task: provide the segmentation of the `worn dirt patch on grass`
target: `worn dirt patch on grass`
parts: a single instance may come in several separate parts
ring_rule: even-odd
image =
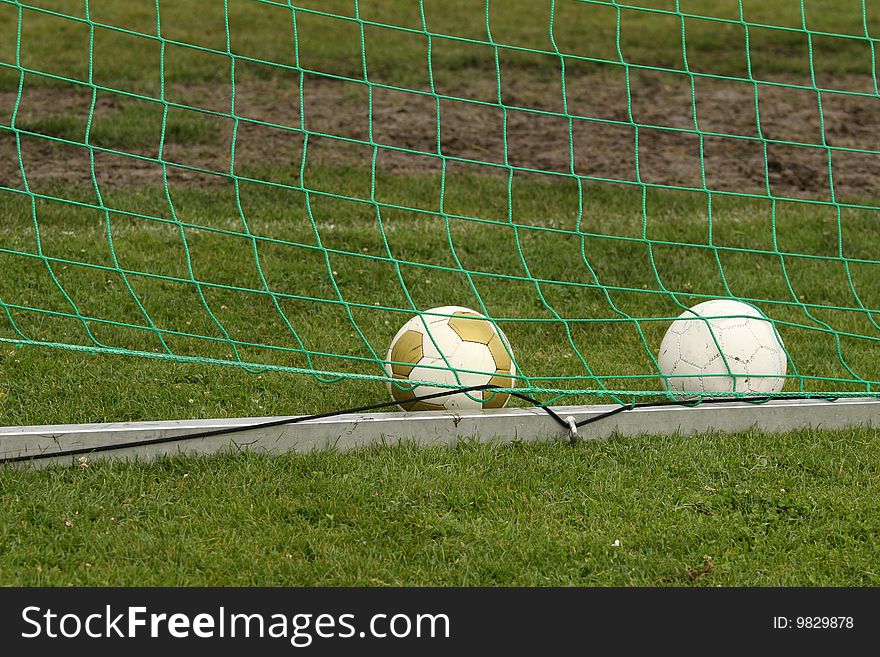
[[[508,166],[612,180],[820,200],[853,201],[870,199],[880,193],[880,153],[880,146],[875,127],[880,119],[880,98],[825,92],[820,96],[814,91],[698,77],[693,83],[686,75],[653,73],[633,74],[628,85],[623,75],[568,71],[563,98],[561,79],[526,75],[503,81],[500,106],[486,99],[498,98],[497,89],[481,81],[449,90],[449,99],[306,75],[301,88],[298,81],[257,81],[235,86],[235,112],[239,120],[232,119],[230,89],[204,85],[175,91],[174,98],[186,97],[192,110],[174,108],[168,113],[160,163],[161,103],[141,102],[140,114],[133,114],[126,97],[99,93],[92,121],[105,129],[99,145],[116,153],[96,150],[94,167],[98,185],[133,186],[161,184],[167,174],[178,183],[208,185],[229,173],[269,176],[275,182],[298,185],[304,150],[307,162],[371,167],[375,145],[379,148],[375,166],[386,172],[440,173],[443,156],[476,161],[472,171],[506,176]],[[15,126],[68,141],[60,142],[33,135],[21,135],[21,156],[29,185],[40,188],[61,183],[92,185],[91,154],[82,143],[92,92],[72,86],[27,89],[19,104]],[[5,129],[0,132],[0,179],[6,187],[23,188],[15,134]],[[0,125],[11,126],[16,93],[0,94]]]

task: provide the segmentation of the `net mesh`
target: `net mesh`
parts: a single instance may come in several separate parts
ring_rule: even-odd
[[[436,306],[463,305],[484,314],[507,334],[517,368],[515,390],[560,399],[582,395],[629,399],[658,395],[664,389],[656,352],[667,327],[685,309],[709,298],[739,299],[760,307],[784,340],[789,372],[783,395],[878,395],[880,380],[879,150],[873,125],[880,113],[875,47],[880,11],[867,0],[770,3],[718,0],[649,2],[448,0],[312,2],[229,1],[81,2],[0,2],[0,298],[0,342],[293,373],[325,382],[388,378],[382,363],[391,337],[410,316]]]

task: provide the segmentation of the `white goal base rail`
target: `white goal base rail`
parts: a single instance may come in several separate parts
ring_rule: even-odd
[[[146,461],[179,454],[202,455],[248,450],[274,454],[329,449],[344,450],[381,444],[452,445],[461,440],[504,443],[514,441],[569,440],[569,432],[540,408],[514,408],[456,413],[436,411],[351,414],[186,440],[186,434],[253,425],[282,418],[247,418],[6,427],[0,428],[0,460],[21,457],[35,457],[19,463],[41,466],[52,463],[73,464],[100,459],[122,459]],[[579,439],[598,439],[618,435],[688,434],[707,431],[738,432],[754,427],[763,431],[782,431],[807,428],[834,429],[857,426],[880,428],[880,398],[842,398],[838,400],[775,400],[759,404],[746,402],[709,403],[691,407],[673,405],[630,409],[578,428]],[[559,416],[579,422],[619,408],[613,404],[570,407],[551,407]],[[181,439],[148,445],[132,446],[128,443],[177,437]],[[102,451],[64,456],[50,456],[61,451],[98,449]]]

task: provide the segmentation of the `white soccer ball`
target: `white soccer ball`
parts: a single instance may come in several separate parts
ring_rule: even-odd
[[[436,382],[458,387],[467,387],[491,384],[503,387],[512,387],[516,372],[509,344],[504,334],[482,315],[468,308],[456,306],[446,306],[430,309],[406,322],[392,340],[386,357],[385,370],[392,379],[387,385],[392,398],[405,410],[456,410],[504,407],[510,395],[489,390],[466,393],[456,393],[423,402],[413,401],[415,397],[450,391],[448,388],[423,384],[409,384],[410,381]]]
[[[772,323],[760,310],[743,302],[719,299],[700,303],[681,314],[669,327],[660,346],[658,360],[665,387],[670,390],[691,393],[731,392],[765,394],[781,391],[785,382],[787,359],[781,340]]]

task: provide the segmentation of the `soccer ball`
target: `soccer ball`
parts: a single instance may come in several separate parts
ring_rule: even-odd
[[[692,393],[735,392],[764,394],[778,392],[783,388],[787,362],[782,342],[772,323],[760,310],[743,302],[719,299],[700,303],[681,314],[669,327],[660,346],[658,360],[665,387],[670,390]]]
[[[511,388],[516,372],[509,345],[504,334],[482,315],[468,308],[456,306],[445,306],[431,309],[408,320],[392,339],[386,358],[385,369],[391,380],[387,385],[392,398],[405,410],[457,410],[504,407],[510,394],[486,390],[467,393],[457,393],[427,401],[414,401],[414,397],[443,392],[451,392],[450,388],[405,383],[409,381],[423,381],[443,383],[459,387],[467,387],[489,384]]]

